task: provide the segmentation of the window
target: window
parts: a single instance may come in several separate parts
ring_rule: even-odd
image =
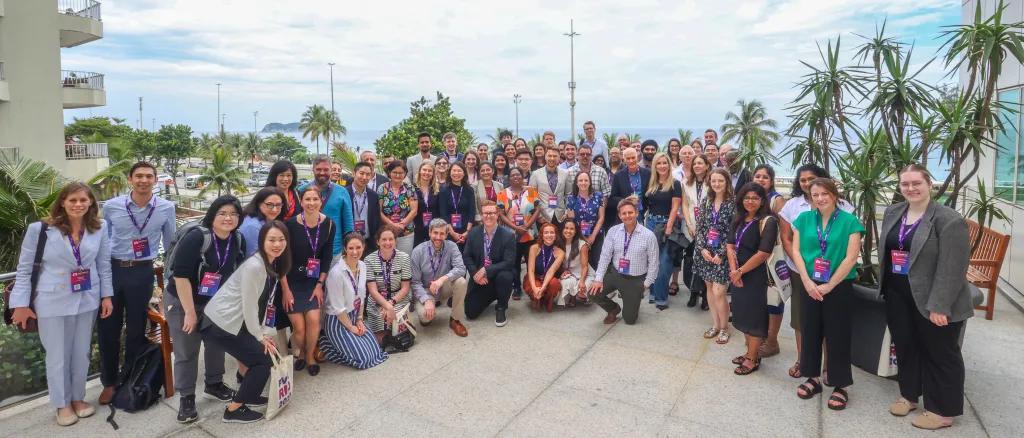
[[[1020,177],[1024,175],[1018,168],[1018,156],[1020,152],[1020,142],[1022,134],[1020,116],[1021,88],[1002,91],[998,93],[998,100],[1004,107],[1000,112],[999,116],[1004,124],[1004,131],[996,134],[996,141],[999,147],[995,152],[994,192],[996,196],[1011,202],[1018,201],[1024,202],[1024,191],[1015,199],[1015,189],[1020,183],[1024,183]]]

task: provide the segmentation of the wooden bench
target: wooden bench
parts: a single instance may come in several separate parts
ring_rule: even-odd
[[[164,364],[164,385],[165,399],[174,396],[173,365],[171,358],[172,346],[168,325],[163,310],[162,299],[160,299],[156,305],[150,305],[147,314],[148,319],[151,323],[146,333],[148,340],[161,346],[161,351]],[[159,290],[163,293],[165,290],[164,277],[164,269],[162,266],[154,267],[154,272]]]
[[[971,255],[967,276],[968,281],[981,289],[989,289],[983,305],[976,306],[976,310],[985,310],[985,318],[990,321],[993,317],[994,305],[1001,267],[1010,241],[1010,236],[998,233],[989,228],[982,227],[975,221],[968,219],[967,221],[971,245],[977,240],[980,232],[981,239],[978,245],[973,251]]]

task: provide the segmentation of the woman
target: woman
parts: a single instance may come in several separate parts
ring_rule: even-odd
[[[450,167],[450,160],[440,155],[435,161],[435,179],[439,186],[447,183],[448,178],[448,174]]]
[[[919,428],[934,430],[952,426],[955,417],[963,414],[965,368],[958,340],[967,318],[973,316],[972,301],[966,275],[971,250],[966,223],[956,211],[932,201],[930,196],[931,178],[926,168],[912,163],[899,173],[899,189],[906,201],[891,206],[885,211],[877,255],[883,270],[879,291],[885,298],[888,324],[894,342],[899,370],[900,398],[890,406],[890,413],[896,416],[905,416],[918,407],[919,396],[924,395],[924,413],[913,420],[912,424]]]
[[[539,169],[545,165],[545,147],[543,143],[538,143],[533,146],[533,151],[534,155],[533,159],[533,163],[531,171]]]
[[[690,167],[691,167],[693,159],[696,155],[695,149],[691,145],[687,145],[680,148],[676,157],[676,166],[673,170],[673,175],[681,184],[685,185]]]
[[[838,208],[839,193],[832,179],[818,178],[810,183],[810,192],[815,210],[802,212],[792,224],[793,240],[791,252],[797,255],[794,261],[806,292],[800,297],[803,301],[802,342],[800,356],[800,374],[808,379],[798,387],[797,395],[807,400],[823,390],[818,378],[821,372],[822,341],[826,344],[829,384],[836,386],[827,404],[831,410],[842,410],[848,405],[849,395],[844,388],[852,384],[850,356],[851,323],[849,309],[853,302],[853,283],[864,228],[856,217]]]
[[[365,246],[363,238],[359,233],[349,233],[344,238],[344,259],[332,267],[328,275],[326,300],[324,306],[323,332],[318,343],[320,350],[329,362],[361,369],[368,369],[383,363],[389,356],[382,350],[372,332],[368,330],[364,322],[363,306],[367,297],[367,268],[365,263],[361,260]]]
[[[679,166],[679,155],[681,147],[680,139],[672,138],[667,143],[668,154],[671,164],[672,168]]]
[[[706,291],[706,300],[710,305],[714,325],[704,332],[704,337],[709,339],[717,336],[716,343],[725,344],[731,339],[728,327],[729,305],[726,299],[726,293],[728,281],[728,269],[725,240],[735,213],[735,208],[729,174],[723,169],[717,168],[709,173],[709,192],[706,199],[701,203],[697,215],[697,223],[694,256],[694,273],[704,280]]]
[[[558,247],[558,229],[553,223],[547,222],[540,227],[540,238],[537,243],[531,246],[528,253],[527,274],[522,280],[523,290],[531,297],[531,308],[536,309],[546,306],[547,311],[551,312],[554,304],[562,288],[558,277],[565,255],[564,251]]]
[[[683,270],[684,282],[688,285],[690,295],[687,307],[696,307],[698,297],[701,301],[700,308],[705,311],[709,309],[704,281],[693,268],[695,259],[694,254],[696,243],[697,220],[700,208],[707,196],[708,190],[708,178],[711,167],[709,159],[705,155],[701,154],[694,157],[686,172],[686,178],[683,188],[684,195],[682,208],[687,234],[691,241],[691,245],[687,248],[684,257],[685,264]]]
[[[421,243],[429,240],[428,225],[432,218],[440,217],[439,202],[439,185],[435,177],[435,168],[433,163],[428,161],[421,164],[414,184],[417,191],[417,211],[421,213],[415,216],[414,223],[415,230],[414,235],[414,247]]]
[[[675,236],[669,236],[669,241],[674,244],[669,248],[675,255],[671,257],[673,272],[670,282],[669,295],[674,296],[678,294],[679,282],[678,276],[682,269],[684,276],[684,281],[688,286],[692,277],[692,269],[689,262],[693,253],[688,253],[692,244],[692,237],[685,222],[685,212],[681,206],[679,212],[680,222]],[[690,145],[680,146],[674,159],[676,164],[672,172],[673,177],[679,182],[681,186],[685,186],[687,173],[695,156],[695,151]],[[682,258],[678,255],[681,251],[676,247],[682,247]],[[696,297],[691,290],[691,297]],[[687,200],[684,195],[683,202]],[[696,305],[695,299],[692,305]]]
[[[592,186],[589,173],[585,172],[578,172],[573,185],[573,192],[566,200],[566,208],[567,218],[576,224],[575,228],[591,249],[588,254],[587,264],[596,269],[603,244],[603,228],[607,203],[606,194],[599,192],[591,193]]]
[[[579,235],[576,223],[572,221],[568,221],[563,224],[561,233],[562,241],[562,249],[565,256],[561,278],[562,287],[555,304],[563,304],[567,307],[575,307],[578,301],[587,302],[586,293],[589,284],[593,279],[593,272],[590,268],[588,261],[591,246]]]
[[[471,150],[466,152],[462,162],[465,172],[465,184],[472,186],[479,180],[479,168],[481,161],[477,153]]]
[[[246,258],[256,253],[259,246],[258,235],[261,228],[266,222],[283,219],[283,212],[286,196],[282,190],[276,187],[265,187],[258,191],[243,210],[243,220],[239,230],[246,244],[245,246]]]
[[[91,189],[83,183],[73,182],[61,189],[51,207],[49,217],[28,226],[22,244],[14,286],[11,290],[9,307],[13,310],[12,323],[23,328],[27,327],[30,319],[37,319],[38,335],[45,351],[46,377],[51,407],[56,409],[56,422],[62,426],[69,426],[95,413],[95,408],[84,401],[91,354],[93,326],[98,317],[107,318],[112,312],[113,289],[110,253],[106,223],[100,220],[98,207]],[[37,256],[42,262],[34,269]],[[40,237],[45,237],[44,245],[40,245]]]
[[[535,229],[534,225],[539,217],[540,203],[539,195],[535,189],[524,186],[526,176],[521,169],[515,167],[510,169],[509,180],[510,185],[498,195],[497,203],[500,213],[501,222],[508,228],[516,233],[517,240],[516,251],[516,261],[513,265],[515,272],[513,279],[513,300],[519,300],[522,293],[520,280],[522,276],[521,269],[522,258],[526,256],[534,238]]]
[[[522,149],[528,149],[529,147],[527,141],[523,138],[516,138],[512,144],[514,148],[513,152],[517,152]],[[514,153],[510,155],[506,147],[506,155],[510,157],[514,157]]]
[[[442,187],[439,196],[439,203],[440,217],[448,222],[448,235],[450,239],[458,244],[461,252],[465,244],[468,235],[473,226],[477,211],[476,204],[476,196],[473,189],[466,181],[467,170],[465,164],[457,162],[450,167],[448,184]]]
[[[598,155],[593,158],[593,164],[602,167],[607,171],[609,169],[603,155]],[[611,178],[612,173],[608,172],[609,174],[609,180],[610,182]]]
[[[166,263],[173,281],[168,281],[167,292],[163,295],[165,312],[174,351],[174,364],[173,368],[175,389],[180,395],[177,422],[188,423],[198,419],[195,401],[195,390],[198,371],[200,347],[204,347],[205,385],[204,393],[222,401],[230,401],[235,392],[223,383],[225,352],[213,344],[202,345],[202,337],[198,330],[200,318],[209,302],[224,282],[229,278],[244,259],[243,242],[237,230],[242,211],[241,203],[234,196],[226,195],[214,200],[200,223],[203,228],[195,228],[180,238],[173,251],[174,257]],[[208,242],[208,248],[203,248],[204,242]]]
[[[297,170],[293,163],[287,160],[281,160],[274,163],[270,168],[265,187],[278,187],[286,196],[283,211],[284,215],[282,219],[289,219],[294,216],[301,210],[299,198],[296,190],[297,182]]]
[[[206,306],[200,329],[203,341],[220,348],[239,362],[241,378],[240,387],[226,407],[223,416],[223,422],[249,423],[258,421],[264,417],[262,413],[251,410],[248,406],[261,406],[267,404],[267,397],[260,396],[270,376],[272,361],[269,355],[278,353],[274,340],[276,320],[281,316],[272,304],[279,289],[279,279],[287,273],[291,266],[290,254],[287,250],[289,239],[288,227],[281,221],[274,220],[268,222],[259,230],[258,253],[246,259],[226,281]]]
[[[407,171],[405,164],[400,160],[396,160],[388,164],[386,170],[390,179],[389,183],[380,185],[377,190],[379,198],[382,226],[388,226],[396,228],[398,249],[408,254],[414,246],[414,226],[413,222],[419,210],[417,191],[415,187],[405,182]],[[439,162],[443,159],[439,158]]]
[[[372,299],[367,302],[366,313],[366,325],[374,334],[378,344],[383,340],[386,330],[390,330],[396,319],[397,313],[409,306],[410,300],[411,268],[409,255],[396,249],[395,229],[385,225],[377,233],[378,251],[369,254],[365,259],[367,274],[367,289]]]
[[[481,220],[480,207],[485,199],[497,203],[497,194],[503,190],[504,185],[494,179],[494,175],[496,175],[495,166],[490,163],[485,162],[480,164],[479,172],[480,178],[472,187],[475,197],[475,203],[476,210],[475,220],[479,224]]]
[[[476,150],[476,154],[479,161],[482,162],[488,161],[489,147],[487,143],[478,143]]]
[[[775,190],[775,171],[770,165],[762,164],[756,167],[753,174],[752,181],[762,187],[766,193],[771,212],[777,215],[781,210],[785,204],[785,198]],[[778,334],[781,328],[785,307],[785,302],[776,305],[768,305],[769,323],[768,335],[759,352],[759,357],[770,357],[780,353],[780,348],[778,342]]]
[[[317,339],[320,333],[320,308],[324,299],[324,284],[333,255],[334,238],[336,233],[335,224],[320,212],[322,204],[320,188],[314,184],[309,184],[300,193],[302,211],[286,223],[292,240],[290,247],[291,258],[294,262],[292,268],[282,280],[282,303],[292,327],[291,346],[299,351],[298,357],[294,363],[295,370],[300,371],[308,365],[308,373],[312,376],[317,376],[320,370],[314,357]]]
[[[768,207],[768,199],[765,190],[757,183],[747,183],[741,187],[736,196],[736,214],[732,223],[727,246],[733,324],[745,337],[746,352],[733,360],[737,367],[733,372],[738,375],[746,375],[758,370],[761,362],[759,351],[764,339],[768,336],[769,322],[767,308],[767,290],[769,275],[765,264],[778,241],[778,226],[777,219]]]
[[[493,179],[499,182],[503,187],[509,183],[507,181],[509,168],[507,156],[506,154],[496,154],[493,159]]]
[[[654,232],[659,238],[659,267],[658,274],[652,288],[649,302],[655,304],[660,311],[668,308],[669,285],[673,270],[672,263],[673,255],[665,237],[671,235],[678,224],[678,213],[682,204],[682,185],[671,175],[672,165],[668,155],[663,152],[657,152],[652,161],[652,175],[645,194],[643,202],[647,207],[645,226]],[[674,290],[679,286],[675,285]]]
[[[513,161],[518,149],[513,143],[509,145],[505,146],[502,152],[506,157],[506,160],[512,159]],[[526,148],[525,139],[522,144],[522,148]],[[492,157],[493,162],[494,157]]]

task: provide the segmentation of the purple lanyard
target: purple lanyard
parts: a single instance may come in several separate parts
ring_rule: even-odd
[[[816,217],[817,221],[816,225],[817,235],[821,251],[821,257],[824,258],[827,249],[828,239],[832,227],[839,212],[838,208],[833,212],[823,233],[821,223],[822,216],[821,218],[820,210],[816,210]]]
[[[151,209],[150,209],[142,226],[140,228],[136,219],[129,206],[130,202],[129,203],[130,195],[125,201],[125,208],[130,219],[134,226],[138,231],[141,236],[143,233],[155,210],[156,205],[155,200],[155,196],[153,196],[148,204],[150,204]]]
[[[541,252],[542,271],[545,275],[553,262],[554,255],[553,247],[549,247],[545,245],[541,245]]]
[[[451,188],[450,193],[451,198],[454,210],[458,210],[459,202],[461,199],[461,195],[463,190],[463,186],[459,186],[458,195],[454,194],[456,193],[454,188]]]
[[[431,247],[430,250],[430,262],[432,274],[431,280],[436,280],[438,271],[441,266],[445,251],[444,242],[442,242],[442,248],[435,253]]]
[[[714,200],[710,201],[710,206],[712,210],[712,227],[717,226],[719,220],[720,214],[720,210],[724,202],[719,204],[718,209],[714,205]]]
[[[383,270],[383,280],[388,299],[392,298],[391,297],[391,268],[396,254],[394,252],[389,260],[385,261],[378,251],[378,258],[380,263]]]
[[[485,259],[490,260],[490,251],[492,244],[493,234],[488,234],[484,229],[484,244],[483,242],[484,250],[484,255]]]
[[[320,210],[322,212],[330,198],[331,193],[333,189],[332,184],[334,183],[328,182],[326,192],[321,192],[322,203]]]
[[[744,235],[747,230],[755,221],[756,220],[752,220],[752,221],[747,222],[745,226],[740,230],[737,232],[736,237],[735,246],[739,246],[742,240],[743,235]]]
[[[345,270],[346,273],[348,277],[353,288],[353,294],[357,294],[358,292],[358,284],[355,277],[351,274],[353,273],[348,270]]]
[[[320,227],[323,222],[318,220],[315,233],[314,235],[311,235],[308,227],[305,220],[304,211],[300,215],[300,221],[303,228],[306,234],[308,242],[310,243],[311,251],[314,256],[317,250],[320,234],[319,236]]]
[[[910,233],[914,231],[921,221],[921,218],[920,218],[908,227],[907,224],[908,212],[903,215],[899,231],[898,238],[898,242],[899,250],[902,251],[904,250],[904,240]]]
[[[526,191],[527,190],[523,189],[513,198],[513,201],[516,205],[517,211],[521,214],[523,213],[522,208],[522,198]],[[512,193],[512,189],[510,187],[509,192]]]
[[[626,257],[631,240],[635,231],[627,234],[625,230],[625,227],[623,227],[624,238],[624,242],[623,257]]]
[[[70,234],[68,236],[69,241],[71,245],[72,251],[77,263],[78,267],[82,269],[83,263],[82,265],[81,246],[81,242],[84,238],[84,229],[79,232],[79,240],[77,244]]]
[[[639,169],[636,174],[632,174],[628,173],[629,182],[633,193],[639,195],[640,191],[640,174]]]
[[[231,244],[233,239],[233,233],[230,233],[226,244],[224,248],[223,255],[221,253],[220,247],[216,241],[214,241],[214,247],[216,255],[218,262],[218,267],[216,272],[219,274],[220,270],[222,269],[226,262]]]
[[[362,208],[360,208],[360,202],[354,202],[355,206],[355,213],[357,217],[356,219],[363,216],[363,212],[365,211],[367,203],[367,195],[365,189],[361,196],[362,203],[361,201]],[[356,192],[352,192],[356,195],[353,196],[358,200],[360,197]]]

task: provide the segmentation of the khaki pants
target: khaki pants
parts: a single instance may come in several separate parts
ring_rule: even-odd
[[[452,306],[451,317],[456,320],[461,321],[465,321],[465,299],[467,291],[467,280],[461,277],[456,279],[448,278],[440,289],[438,296],[433,298],[437,301],[441,301],[443,305],[450,297],[452,300]],[[416,303],[416,310],[420,323],[430,323],[433,319],[427,319],[425,306],[421,303]],[[439,308],[435,308],[435,318],[436,318]]]

